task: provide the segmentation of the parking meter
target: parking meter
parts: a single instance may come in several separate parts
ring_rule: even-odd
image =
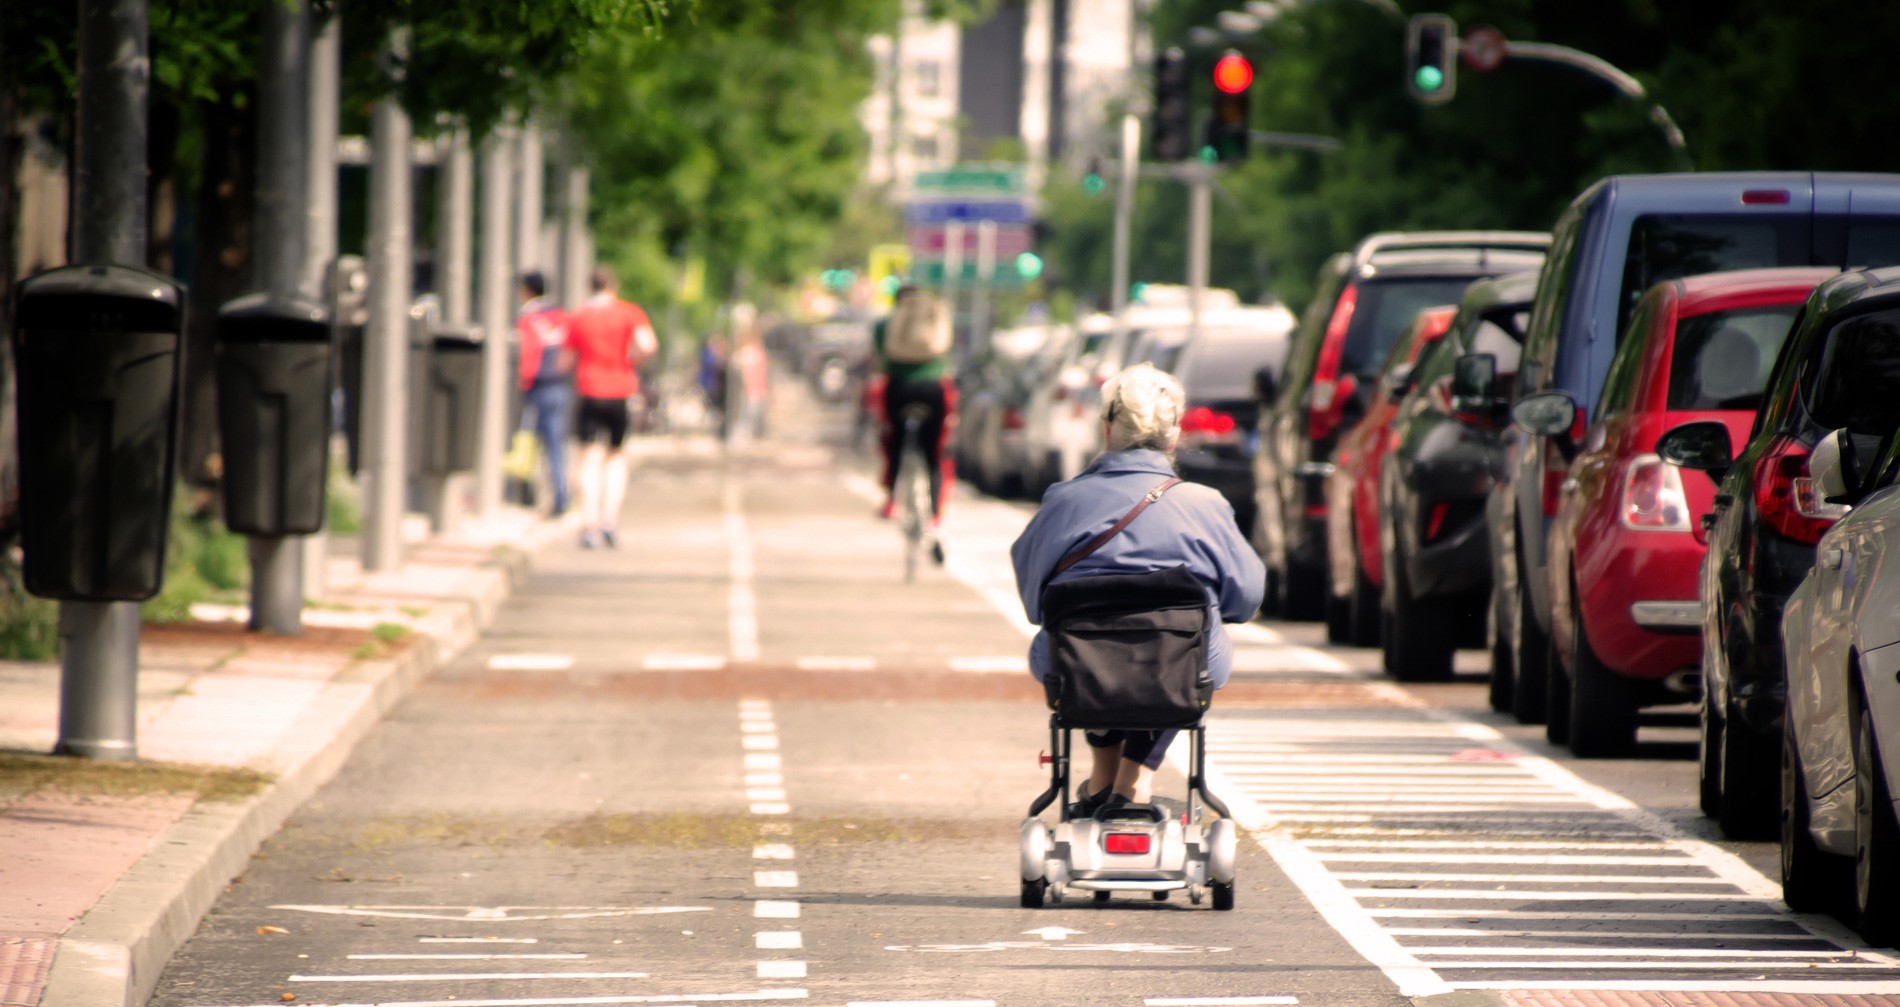
[[[320,304],[256,293],[227,303],[219,312],[216,348],[218,414],[223,462],[224,519],[230,530],[246,535],[271,538],[316,533],[324,524],[328,466],[333,347],[329,314]]]
[[[50,269],[21,282],[16,293],[14,348],[17,369],[23,572],[26,589],[37,596],[75,601],[141,601],[156,595],[162,584],[175,465],[185,288],[169,277],[138,268],[88,265]]]
[[[474,470],[479,437],[483,330],[477,325],[448,323],[431,327],[430,354],[423,396],[423,444],[419,460],[422,474],[441,475]]]

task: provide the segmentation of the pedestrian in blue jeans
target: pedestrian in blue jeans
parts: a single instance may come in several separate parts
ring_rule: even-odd
[[[535,432],[547,457],[553,496],[551,516],[560,517],[570,506],[566,459],[567,423],[572,404],[575,356],[568,340],[568,320],[565,312],[545,298],[545,279],[539,271],[529,271],[521,276],[519,292],[521,303],[517,317],[517,332],[520,347],[519,384],[524,393],[526,407],[532,413]]]

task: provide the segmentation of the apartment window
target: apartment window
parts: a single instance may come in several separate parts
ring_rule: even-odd
[[[912,68],[917,94],[923,97],[937,97],[941,91],[940,73],[941,69],[939,62],[928,60],[916,62]]]
[[[913,155],[920,160],[933,161],[939,159],[939,143],[936,134],[920,134],[912,137],[911,144]]]

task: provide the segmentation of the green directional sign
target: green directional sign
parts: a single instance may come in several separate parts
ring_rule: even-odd
[[[998,262],[992,271],[987,286],[1000,289],[1013,289],[1021,287],[1031,278],[1023,276],[1015,260]],[[946,275],[945,263],[941,260],[927,260],[914,264],[913,279],[928,286],[943,286]],[[957,283],[961,286],[969,286],[979,283],[977,265],[974,261],[963,261]]]
[[[1026,191],[1023,176],[1019,170],[1001,169],[957,168],[953,169],[918,172],[913,181],[913,188],[920,190],[947,190],[1004,194],[1019,194]]]

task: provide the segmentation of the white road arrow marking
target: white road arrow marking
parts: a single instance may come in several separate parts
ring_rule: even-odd
[[[1072,935],[1080,935],[1086,932],[1072,930],[1058,926],[1048,926],[1041,928],[1026,931],[1022,933],[1037,935],[1046,941],[1061,941]]]

